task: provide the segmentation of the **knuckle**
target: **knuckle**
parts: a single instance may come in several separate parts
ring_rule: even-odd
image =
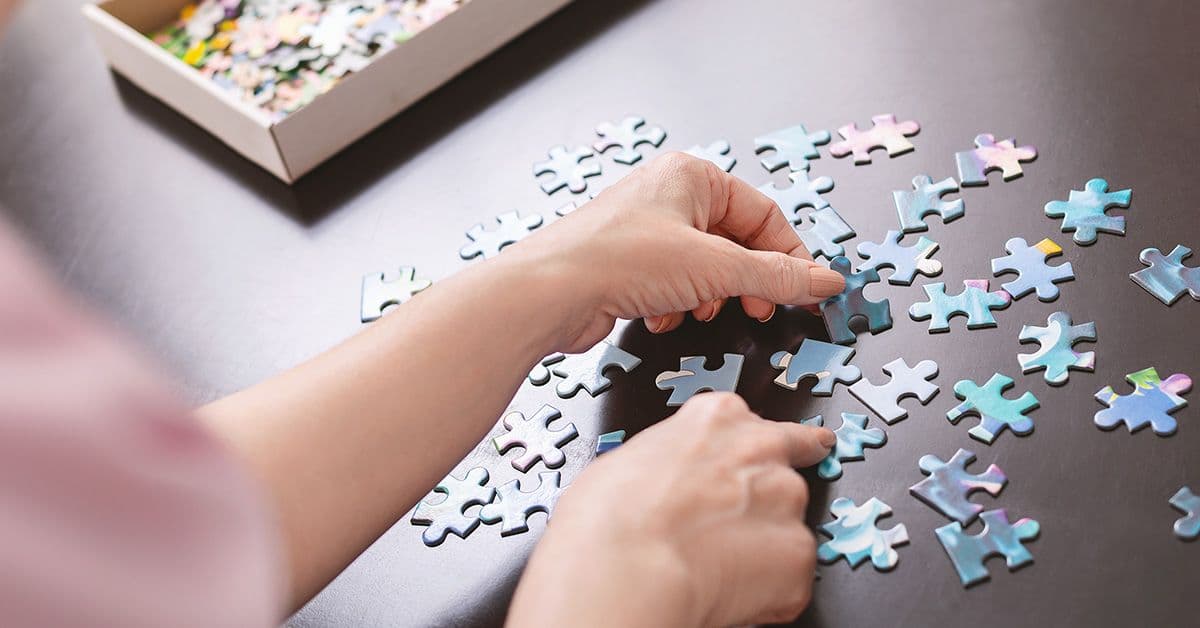
[[[664,173],[679,174],[689,174],[703,171],[703,163],[700,159],[682,152],[676,151],[670,151],[658,157],[653,163],[656,169]]]
[[[782,253],[772,253],[766,265],[769,275],[767,279],[767,287],[774,293],[782,296],[790,294],[794,285],[794,261]]]
[[[749,410],[748,406],[742,397],[734,393],[728,392],[714,392],[709,394],[713,401],[714,405],[714,410],[727,417],[734,418],[740,417],[747,414]]]

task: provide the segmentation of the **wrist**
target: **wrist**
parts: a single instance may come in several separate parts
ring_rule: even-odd
[[[512,284],[521,293],[520,297],[539,308],[538,318],[545,331],[551,332],[546,352],[583,350],[573,345],[604,312],[605,289],[603,283],[606,269],[594,264],[588,265],[581,262],[579,252],[566,247],[553,246],[553,239],[542,242],[535,241],[513,246],[493,261],[508,267],[507,272],[515,278]]]

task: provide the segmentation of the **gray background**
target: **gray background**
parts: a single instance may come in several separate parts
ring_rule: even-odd
[[[1079,275],[1053,304],[1027,297],[1000,314],[996,329],[930,335],[904,311],[923,295],[919,287],[873,286],[867,293],[891,298],[895,329],[859,340],[856,362],[876,382],[880,365],[896,357],[939,361],[941,394],[888,430],[889,441],[831,485],[815,480],[809,522],[828,520],[827,503],[837,496],[886,500],[912,536],[894,573],[827,565],[803,625],[971,624],[976,626],[1182,624],[1195,617],[1200,547],[1174,538],[1168,497],[1185,482],[1200,490],[1200,427],[1195,406],[1179,412],[1180,431],[1171,439],[1094,428],[1095,390],[1145,366],[1200,376],[1194,328],[1199,305],[1189,299],[1165,308],[1128,279],[1144,246],[1200,245],[1194,166],[1200,87],[1195,34],[1200,4],[1162,1],[848,2],[580,1],[489,58],[289,189],[162,105],[107,71],[71,0],[28,1],[0,47],[0,204],[63,280],[123,327],[171,369],[192,401],[205,401],[260,381],[356,332],[360,275],[409,263],[436,280],[464,267],[456,255],[469,225],[514,208],[550,215],[568,194],[542,195],[528,169],[554,143],[589,143],[595,123],[635,112],[669,129],[666,149],[728,138],[740,163],[733,172],[756,184],[786,177],[766,174],[752,154],[752,137],[795,122],[828,129],[886,111],[922,122],[915,153],[858,167],[824,154],[811,171],[837,180],[829,200],[864,239],[878,240],[896,222],[889,191],[907,188],[912,175],[953,176],[953,155],[982,131],[1037,145],[1041,155],[1019,180],[966,190],[966,218],[932,228],[948,284],[985,276],[1007,237],[1056,238]],[[429,550],[420,543],[420,529],[401,521],[292,621],[293,625],[498,625],[524,559],[543,523],[537,517],[534,533],[502,540],[492,528]],[[550,387],[522,389],[512,407],[526,411],[554,401],[583,434],[569,446],[568,480],[585,464],[598,433],[620,427],[635,430],[670,414],[652,378],[688,354],[746,353],[740,390],[758,411],[784,420],[861,409],[842,387],[826,401],[774,386],[768,356],[823,330],[807,313],[787,312],[760,326],[731,306],[717,321],[653,338],[633,324],[619,340],[645,363],[600,397],[558,401]],[[1011,482],[999,499],[975,498],[1041,521],[1043,536],[1030,546],[1037,563],[1012,575],[991,561],[992,581],[964,592],[932,531],[946,520],[907,494],[924,452],[947,457],[960,445],[1007,470]],[[957,379],[1005,372],[1042,401],[1032,436],[1002,435],[990,448],[966,436],[974,418],[952,427],[943,417]],[[1097,373],[1073,373],[1067,386],[1051,390],[1039,375],[1019,376],[1017,331],[1060,308],[1099,327]],[[1095,175],[1135,190],[1126,237],[1103,236],[1094,247],[1077,247],[1041,209]],[[501,483],[514,471],[484,445],[463,465],[486,464]],[[628,170],[604,158],[606,185]]]

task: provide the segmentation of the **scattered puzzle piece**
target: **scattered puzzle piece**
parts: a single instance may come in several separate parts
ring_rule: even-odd
[[[1180,395],[1188,393],[1192,386],[1192,379],[1185,374],[1176,373],[1162,381],[1154,367],[1126,375],[1126,381],[1135,387],[1133,392],[1126,395],[1117,395],[1111,386],[1107,386],[1096,393],[1095,398],[1108,408],[1095,413],[1094,423],[1103,430],[1111,430],[1121,423],[1125,424],[1132,434],[1150,424],[1155,434],[1162,436],[1170,436],[1177,430],[1177,421],[1169,414],[1187,405],[1187,401]]]
[[[909,367],[903,358],[896,358],[882,367],[883,372],[889,376],[888,383],[877,386],[865,378],[849,387],[849,392],[889,425],[897,422],[909,416],[907,410],[899,405],[899,401],[906,398],[915,398],[924,406],[937,394],[939,387],[929,382],[939,374],[938,364],[931,360],[923,360],[914,367]]]
[[[415,268],[406,266],[400,268],[398,274],[378,273],[364,275],[362,279],[360,318],[363,323],[374,321],[381,317],[388,307],[404,303],[417,293],[430,287],[433,283],[427,279],[415,277]]]
[[[1052,385],[1061,385],[1068,381],[1069,369],[1094,371],[1095,355],[1092,351],[1081,353],[1075,352],[1072,348],[1074,344],[1085,341],[1093,342],[1097,339],[1095,322],[1073,325],[1069,313],[1060,311],[1050,314],[1046,327],[1024,325],[1019,336],[1021,344],[1035,342],[1041,345],[1039,350],[1031,354],[1019,354],[1018,358],[1023,374],[1045,369],[1044,377],[1046,382]]]
[[[860,368],[848,364],[855,353],[854,349],[807,338],[802,343],[795,354],[784,351],[775,352],[771,357],[770,362],[773,367],[783,370],[774,381],[778,385],[791,390],[797,390],[799,381],[807,377],[815,377],[817,382],[812,389],[812,394],[816,396],[831,396],[835,383],[851,384],[861,377]]]
[[[1200,300],[1200,267],[1188,267],[1183,265],[1183,260],[1191,256],[1191,249],[1182,245],[1176,245],[1169,255],[1164,256],[1158,248],[1147,248],[1140,253],[1140,261],[1150,267],[1138,271],[1130,275],[1134,282],[1168,306],[1172,304],[1186,292],[1195,300]]]
[[[572,193],[583,193],[587,188],[587,177],[597,176],[601,174],[601,165],[595,161],[582,162],[594,157],[594,151],[582,145],[573,150],[569,150],[563,145],[556,145],[549,150],[547,160],[533,164],[533,173],[536,178],[548,173],[554,175],[542,181],[540,187],[548,195],[566,186]]]
[[[529,531],[528,516],[541,511],[549,515],[563,489],[560,485],[561,477],[558,471],[539,472],[539,486],[531,491],[520,491],[520,479],[515,479],[497,488],[494,501],[483,506],[479,511],[478,520],[489,525],[501,522],[501,537]]]
[[[864,296],[865,284],[880,282],[880,277],[876,270],[868,269],[857,272],[852,272],[850,259],[840,255],[831,261],[830,268],[844,276],[846,285],[844,291],[822,302],[820,308],[829,334],[833,342],[840,344],[851,344],[856,342],[856,334],[850,327],[850,320],[857,318],[864,318],[871,333],[876,334],[891,328],[890,301],[886,298],[879,301],[871,301]]]
[[[936,183],[927,175],[920,175],[912,178],[912,191],[899,190],[893,191],[893,199],[898,213],[901,229],[904,233],[928,230],[928,225],[924,217],[931,214],[938,214],[945,224],[965,215],[964,200],[942,201],[941,196],[959,191],[959,187],[952,177],[948,177]]]
[[[593,149],[598,153],[604,153],[611,148],[616,147],[620,149],[614,156],[614,161],[624,164],[631,165],[642,159],[642,154],[635,149],[639,144],[650,144],[655,147],[660,146],[666,137],[666,133],[660,126],[653,126],[643,129],[645,122],[644,118],[637,116],[628,116],[615,124],[608,122],[603,123],[597,126],[596,133],[601,139],[596,141],[593,145]]]
[[[626,437],[626,430],[617,430],[615,431],[606,433],[599,436],[596,447],[596,456],[616,448],[622,444]]]
[[[693,396],[701,392],[709,391],[722,392],[734,392],[737,386],[744,358],[741,354],[725,353],[723,357],[724,362],[721,368],[716,370],[705,370],[706,357],[702,356],[688,356],[680,359],[680,370],[660,373],[655,380],[656,386],[661,390],[672,390],[666,406],[674,407],[682,405]]]
[[[938,276],[942,271],[942,263],[929,258],[939,249],[939,244],[922,235],[913,246],[901,246],[900,241],[904,235],[901,231],[889,230],[880,243],[866,242],[857,245],[857,252],[865,261],[858,266],[857,270],[861,271],[869,269],[892,268],[893,272],[888,279],[889,283],[897,285],[910,285],[918,272],[929,277]]]
[[[888,441],[884,430],[877,428],[864,429],[868,420],[866,415],[842,412],[842,425],[834,431],[837,440],[833,449],[827,457],[820,461],[817,467],[818,476],[826,480],[836,480],[842,476],[842,462],[865,460],[864,448],[880,448]],[[823,418],[818,415],[802,421],[803,424],[819,427],[823,426]]]
[[[792,171],[809,170],[809,160],[820,157],[817,146],[828,143],[831,138],[830,132],[823,130],[809,133],[803,124],[777,130],[754,139],[755,153],[773,151],[773,154],[764,157],[761,161],[762,166],[769,172],[773,172],[786,165]]]
[[[974,453],[960,448],[947,463],[931,453],[921,457],[918,464],[922,472],[928,476],[910,488],[910,493],[934,509],[964,526],[968,525],[984,510],[983,506],[970,502],[968,498],[974,492],[983,491],[997,498],[1007,482],[1006,474],[995,464],[990,465],[982,474],[972,474],[965,470],[976,458]]]
[[[996,142],[993,134],[986,133],[977,135],[974,141],[976,149],[955,153],[960,182],[962,186],[984,186],[988,184],[987,173],[999,169],[1005,182],[1024,175],[1021,162],[1033,161],[1037,156],[1036,148],[1032,146],[1015,147],[1015,142],[1012,138]]]
[[[1109,184],[1104,178],[1093,178],[1085,183],[1085,190],[1071,190],[1067,201],[1049,201],[1044,208],[1045,215],[1052,218],[1063,218],[1062,232],[1075,231],[1073,238],[1077,244],[1086,245],[1094,243],[1100,232],[1125,235],[1125,216],[1107,216],[1106,211],[1111,208],[1128,208],[1131,200],[1131,189],[1108,192]]]
[[[1192,540],[1200,536],[1200,496],[1194,495],[1190,488],[1185,486],[1181,488],[1170,498],[1169,504],[1186,515],[1175,522],[1173,527],[1175,535],[1181,539]]]
[[[495,488],[485,486],[489,479],[489,472],[480,466],[470,470],[463,479],[448,475],[438,484],[433,493],[445,494],[445,499],[434,504],[425,499],[417,505],[410,520],[414,526],[428,526],[421,536],[426,546],[436,546],[441,544],[450,533],[465,539],[480,523],[478,516],[466,516],[463,511],[472,506],[486,504],[494,500]]]
[[[1043,303],[1055,300],[1059,294],[1059,288],[1055,284],[1075,279],[1071,262],[1055,266],[1049,265],[1046,260],[1062,254],[1062,248],[1049,238],[1045,239],[1030,247],[1023,238],[1015,237],[1006,241],[1005,248],[1009,255],[992,259],[992,273],[997,276],[1007,273],[1017,273],[1019,277],[1001,285],[1016,300],[1033,291]]]
[[[1007,308],[1011,301],[1011,296],[1005,291],[988,292],[988,280],[964,280],[964,292],[954,296],[946,296],[944,283],[939,282],[923,285],[928,301],[915,303],[909,309],[909,315],[915,321],[930,319],[929,329],[930,333],[950,331],[949,319],[958,315],[967,316],[967,329],[976,329],[995,326],[996,322],[990,310]]]
[[[509,431],[494,438],[493,442],[498,452],[502,456],[512,448],[522,448],[525,453],[511,461],[513,468],[522,473],[528,472],[540,459],[549,470],[561,467],[565,462],[565,456],[560,448],[578,436],[576,428],[572,422],[557,430],[549,430],[549,424],[563,416],[557,409],[549,405],[543,405],[536,413],[527,419],[521,412],[510,412],[503,417],[503,426]]]
[[[736,163],[737,159],[727,154],[732,150],[729,142],[725,140],[717,140],[706,146],[696,145],[688,149],[686,153],[695,157],[709,161],[726,172],[730,172]]]
[[[757,189],[777,204],[789,222],[793,224],[807,250],[815,257],[823,255],[831,259],[844,253],[843,247],[838,243],[853,237],[856,233],[820,194],[834,188],[833,180],[826,175],[810,181],[807,171],[796,171],[788,174],[792,184],[785,188],[779,188],[772,181],[762,185]],[[809,206],[814,210],[805,216],[800,210]],[[810,223],[807,229],[800,228],[806,223]]]
[[[481,255],[485,259],[496,257],[504,247],[517,242],[528,236],[531,231],[541,225],[543,220],[541,216],[537,214],[522,216],[516,210],[498,215],[496,219],[499,226],[491,230],[485,230],[482,223],[474,225],[465,233],[471,241],[460,249],[460,257],[468,260]]]
[[[980,423],[968,431],[969,435],[989,445],[1004,428],[1010,429],[1016,435],[1023,436],[1032,432],[1034,428],[1033,420],[1025,414],[1039,407],[1039,400],[1030,392],[1026,392],[1016,399],[1008,399],[1003,396],[1003,391],[1015,385],[1011,378],[996,372],[981,388],[973,380],[961,380],[954,385],[955,396],[964,401],[947,412],[947,419],[954,425],[966,414],[976,414],[981,418]]]
[[[789,172],[790,186],[783,188],[778,187],[774,182],[768,182],[760,185],[757,189],[777,204],[790,223],[795,224],[801,221],[800,209],[806,207],[817,209],[828,207],[829,203],[821,197],[822,193],[832,190],[835,185],[831,177],[823,176],[810,180],[808,172],[804,171]]]
[[[877,570],[884,571],[893,569],[898,564],[898,553],[892,548],[907,544],[909,540],[905,526],[901,524],[886,530],[878,529],[875,524],[879,518],[891,515],[892,511],[887,504],[873,497],[861,506],[857,506],[852,499],[841,497],[831,502],[830,509],[836,520],[822,524],[819,530],[833,538],[818,546],[818,558],[823,563],[832,563],[844,556],[853,569],[869,557]]]
[[[844,140],[830,144],[830,154],[838,158],[853,154],[855,165],[871,163],[870,151],[876,148],[885,148],[891,158],[912,151],[915,147],[906,137],[917,134],[921,128],[916,121],[898,122],[893,114],[882,114],[872,117],[872,128],[865,131],[859,129],[855,123],[842,126],[837,131]]]
[[[606,341],[602,341],[583,353],[567,355],[559,352],[546,357],[530,372],[529,379],[534,385],[543,385],[551,379],[551,374],[564,378],[556,385],[556,392],[562,399],[573,397],[581,388],[594,397],[608,389],[613,383],[603,374],[607,370],[615,367],[629,373],[641,363],[641,359]]]
[[[985,524],[984,531],[977,535],[964,534],[961,523],[954,522],[936,529],[935,533],[949,556],[964,587],[989,579],[990,575],[984,563],[987,558],[998,555],[1004,556],[1009,570],[1012,571],[1033,562],[1033,555],[1024,547],[1023,542],[1036,539],[1040,532],[1040,524],[1036,521],[1025,517],[1011,524],[1004,509],[997,509],[981,513],[980,518]]]

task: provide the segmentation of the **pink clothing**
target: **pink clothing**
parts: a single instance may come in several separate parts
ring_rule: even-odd
[[[172,399],[163,382],[109,331],[53,286],[4,225],[0,223],[0,608],[5,626],[236,627],[277,625],[282,615],[282,569],[277,534],[258,489],[219,442]]]

